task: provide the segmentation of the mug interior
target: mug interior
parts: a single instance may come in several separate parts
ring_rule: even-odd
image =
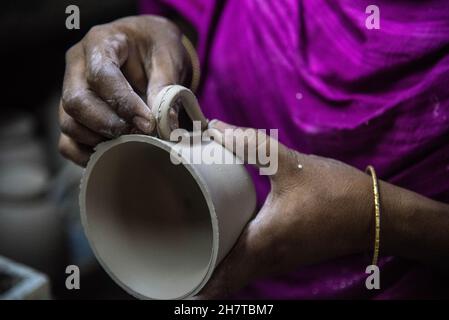
[[[163,299],[176,299],[185,297],[198,287],[208,272],[212,257],[213,247],[213,231],[210,212],[206,199],[196,180],[184,165],[175,165],[171,162],[169,152],[156,145],[140,141],[127,141],[108,148],[87,167],[84,207],[84,224],[91,244],[99,260],[114,280],[132,294],[140,298]]]

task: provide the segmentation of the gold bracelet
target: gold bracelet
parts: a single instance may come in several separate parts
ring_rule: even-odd
[[[201,72],[200,68],[200,64],[198,56],[194,47],[190,40],[184,35],[182,37],[182,43],[189,56],[191,64],[192,70],[192,77],[190,85],[190,88],[192,92],[196,92],[198,88],[200,81]]]
[[[372,265],[377,265],[378,261],[380,244],[380,197],[378,181],[377,176],[374,167],[370,165],[366,168],[366,172],[370,174],[372,178],[373,184],[374,199],[375,209],[375,235],[374,250],[372,262]]]

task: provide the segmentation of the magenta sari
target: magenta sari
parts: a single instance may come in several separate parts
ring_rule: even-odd
[[[198,49],[203,71],[199,99],[206,116],[242,126],[260,128],[278,128],[280,142],[296,150],[338,159],[361,169],[372,163],[382,179],[440,201],[449,202],[449,2],[442,0],[414,1],[375,1],[380,10],[380,30],[368,30],[365,26],[365,8],[372,2],[360,0],[229,0],[225,1],[203,0],[142,0],[141,5],[142,13],[166,14],[177,13],[193,24],[199,35]],[[307,299],[372,298],[383,299],[449,297],[448,285],[423,266],[394,257],[384,257],[380,260],[381,272],[381,290],[366,290],[364,269],[369,263],[369,256],[348,256],[313,266],[299,268],[296,272],[255,282],[237,294],[237,298]],[[252,174],[257,187],[259,204],[263,202],[269,190],[268,181],[254,170]]]

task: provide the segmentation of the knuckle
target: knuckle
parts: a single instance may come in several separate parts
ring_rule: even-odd
[[[103,46],[107,53],[112,56],[122,51],[122,50],[126,50],[127,46],[127,38],[126,34],[122,32],[117,31],[108,36],[103,38],[102,41]]]
[[[61,136],[59,140],[58,146],[58,150],[61,155],[65,158],[69,158],[69,153],[67,145],[65,141],[62,136]]]
[[[101,33],[102,33],[105,28],[105,26],[103,25],[95,25],[90,28],[86,34],[86,36],[84,37],[89,38],[94,37]]]
[[[66,51],[65,56],[66,65],[70,63],[71,61],[76,55],[80,48],[80,44],[79,42],[72,46]]]
[[[64,118],[60,120],[60,126],[61,132],[67,135],[68,135],[71,133],[73,126],[72,127],[72,122],[70,118]]]
[[[290,172],[294,171],[295,173],[297,170],[297,165],[300,161],[299,155],[298,152],[292,149],[288,148],[286,148],[285,153],[286,154],[285,159],[287,163],[284,167]]]
[[[272,177],[276,181],[282,181],[286,178],[292,177],[296,177],[300,172],[298,165],[303,163],[299,157],[299,153],[292,149],[286,148],[285,149],[280,145],[278,145],[278,153],[277,158],[278,156],[279,165],[277,173]],[[301,179],[297,179],[298,184]]]
[[[113,67],[111,62],[99,56],[102,54],[98,53],[98,54],[94,53],[92,57],[90,57],[90,61],[91,61],[88,65],[86,77],[87,82],[89,86],[97,90],[99,86],[106,81],[115,77],[116,77],[116,72]],[[104,60],[99,62],[95,60]]]
[[[84,92],[83,91],[69,92],[65,91],[63,94],[62,101],[63,107],[66,112],[73,117],[79,117],[83,109],[86,102],[86,96]]]
[[[159,16],[155,16],[151,17],[153,22],[161,28],[161,30],[166,30],[170,32],[176,33],[176,34],[180,33],[180,29],[179,28],[174,22],[169,19],[165,17]]]
[[[106,74],[105,69],[103,64],[98,65],[93,63],[89,63],[88,66],[86,74],[86,80],[89,86],[93,88],[96,88],[98,84],[101,80],[105,78]],[[91,60],[93,59],[92,57]]]

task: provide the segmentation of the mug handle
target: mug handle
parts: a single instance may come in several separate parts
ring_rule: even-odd
[[[208,125],[208,121],[202,112],[196,97],[192,91],[187,88],[180,85],[170,85],[163,88],[156,97],[153,112],[156,119],[158,136],[162,139],[169,140],[171,131],[170,127],[169,110],[179,99],[187,114],[192,121],[201,121],[201,131],[206,129]]]

